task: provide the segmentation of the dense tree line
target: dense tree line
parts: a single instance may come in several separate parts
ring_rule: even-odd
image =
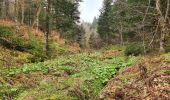
[[[170,1],[168,0],[104,0],[104,4],[102,9],[101,10],[101,14],[99,18],[98,25],[98,32],[103,40],[108,43],[111,43],[116,42],[112,40],[118,40],[120,44],[135,42],[140,43],[141,46],[142,44],[145,52],[149,49],[155,49],[159,48],[160,53],[161,52],[165,52],[165,49],[168,45],[169,28],[170,4],[169,6]]]

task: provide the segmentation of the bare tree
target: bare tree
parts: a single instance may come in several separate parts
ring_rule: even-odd
[[[159,25],[160,29],[160,52],[165,52],[165,46],[164,48],[165,43],[165,39],[167,32],[167,24],[166,26],[169,11],[169,0],[167,0],[167,8],[165,9],[166,11],[165,17],[163,14],[161,10],[161,5],[160,0],[156,0],[156,6],[157,14],[159,15],[158,20],[160,24],[159,23],[160,27]]]
[[[25,14],[24,15],[25,11],[25,0],[21,0],[20,4],[21,8],[21,24],[24,24]]]

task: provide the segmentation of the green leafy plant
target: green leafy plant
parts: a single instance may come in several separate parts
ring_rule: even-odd
[[[127,66],[129,66],[135,63],[136,62],[136,58],[132,57],[126,61],[125,58],[121,57],[116,57],[118,58],[112,58],[109,62],[111,63],[106,63],[103,65],[99,67],[96,67],[94,71],[95,75],[95,77],[101,81],[102,83],[103,84],[109,80],[109,78],[113,77],[119,70],[119,69],[123,68]]]
[[[127,59],[123,56],[119,57],[115,57],[103,60],[99,60],[99,58],[104,53],[96,52],[91,54],[86,53],[82,53],[71,55],[63,56],[59,56],[58,58],[51,60],[43,62],[36,63],[30,64],[26,64],[21,67],[12,68],[11,70],[4,70],[2,71],[2,75],[8,77],[14,77],[22,75],[28,76],[29,75],[30,80],[32,80],[38,84],[37,88],[33,87],[29,87],[30,90],[25,89],[24,93],[26,93],[27,94],[23,94],[21,92],[18,92],[17,95],[12,95],[17,99],[22,97],[22,95],[24,96],[23,97],[33,94],[37,94],[37,95],[42,97],[46,97],[46,95],[52,95],[47,93],[49,93],[49,91],[53,92],[53,96],[55,99],[58,94],[58,96],[63,95],[67,97],[61,90],[57,90],[57,89],[61,89],[66,92],[70,91],[69,90],[68,87],[73,89],[74,90],[78,88],[75,88],[77,84],[81,84],[79,88],[81,92],[85,95],[87,99],[94,99],[95,97],[99,92],[107,83],[111,78],[115,76],[118,71],[122,68],[129,66],[133,64],[137,61],[136,57],[130,55]],[[43,75],[43,77],[35,77],[31,75],[34,73],[33,75],[39,75],[35,73],[41,73],[40,75],[44,74]],[[44,93],[45,94],[39,94],[38,91],[43,91],[38,89],[42,88]],[[20,83],[22,87],[23,86],[28,86],[27,83]],[[71,95],[71,97],[76,98],[77,95]],[[43,88],[48,85],[51,88]],[[56,93],[55,91],[57,91],[61,93],[61,94]],[[19,91],[23,90],[19,88],[18,88]],[[57,78],[57,82],[55,81]],[[55,84],[57,83],[58,85]],[[6,86],[1,86],[4,87]]]

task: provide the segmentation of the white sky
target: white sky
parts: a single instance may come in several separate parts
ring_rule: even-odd
[[[79,9],[81,13],[80,18],[81,16],[81,21],[90,22],[92,22],[94,17],[96,17],[94,16],[98,17],[100,13],[100,11],[99,11],[102,7],[103,0],[82,0],[84,1],[80,3],[80,8]]]

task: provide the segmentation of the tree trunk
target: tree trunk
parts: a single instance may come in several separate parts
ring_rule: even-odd
[[[32,4],[31,0],[28,1],[29,5],[29,10],[28,19],[28,23],[31,28],[31,22],[32,24],[31,18],[32,14],[31,16],[32,8],[31,9],[32,5]]]
[[[16,33],[20,32],[19,31],[19,27],[18,18],[18,0],[15,0],[15,20],[14,18],[16,25]]]
[[[5,0],[0,1],[2,2],[1,7],[1,18],[4,19],[5,15]]]
[[[165,43],[164,44],[165,39],[165,35],[162,31],[161,33],[160,46],[160,50],[159,51],[164,53],[165,51],[164,45]]]
[[[37,9],[36,14],[33,21],[32,26],[33,29],[34,25],[36,25],[36,31],[38,31],[39,23],[39,16],[41,12],[42,8],[41,4],[40,3]]]
[[[4,10],[5,14],[5,18],[8,19],[9,17],[9,0],[5,0],[5,12]]]
[[[15,0],[15,19],[14,19],[17,24],[18,22],[18,0]]]
[[[48,48],[49,50],[48,43],[48,38],[50,31],[50,11],[51,7],[50,9],[51,0],[47,0],[47,4],[46,13],[46,32],[44,34],[45,40],[44,51],[47,56],[48,54]]]
[[[123,27],[121,23],[120,25],[120,33],[119,31],[120,35],[120,41],[121,45],[124,45],[123,34]]]
[[[26,1],[22,0],[21,7],[21,11],[22,9],[21,14],[22,14],[21,17],[21,23],[23,26],[25,17],[24,15],[25,11],[25,6],[24,8],[25,4],[25,2]]]
[[[39,28],[39,17],[37,17],[36,20],[36,32],[38,32]]]
[[[165,47],[164,46],[165,42],[164,44],[166,32],[166,16],[163,16],[160,5],[160,0],[156,0],[156,9],[159,16],[158,19],[160,23],[160,32],[161,30],[160,39],[160,46],[159,51],[163,53],[165,52]],[[166,8],[169,9],[169,7]],[[169,5],[168,4],[168,6],[169,6]]]
[[[44,32],[44,36],[45,38],[44,43],[45,41],[44,47],[44,51],[47,56],[48,54],[48,35],[49,33],[48,32]]]

